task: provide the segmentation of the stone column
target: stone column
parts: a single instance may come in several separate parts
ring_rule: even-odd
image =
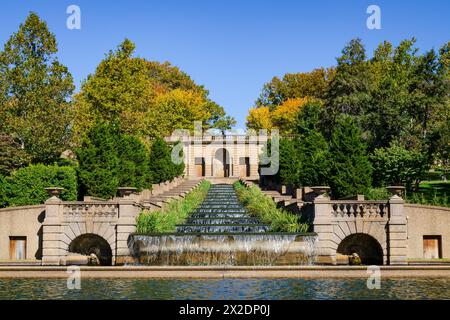
[[[388,247],[388,261],[390,265],[402,265],[407,264],[407,222],[405,213],[404,208],[404,201],[399,195],[395,194],[389,200],[389,210],[388,233],[387,245]]]
[[[128,262],[132,262],[132,258],[130,249],[128,244],[130,237],[130,235],[136,231],[136,218],[140,210],[138,206],[136,206],[134,201],[130,199],[125,198],[120,200],[119,201],[119,216],[116,227],[116,235],[115,248],[112,248],[113,254],[113,262],[115,265],[127,263]]]
[[[336,251],[333,246],[334,242],[332,240],[334,235],[333,228],[333,218],[331,210],[331,205],[329,197],[325,193],[316,197],[313,202],[314,208],[314,215],[313,228],[315,233],[317,233],[318,239],[316,243],[317,257],[317,262],[325,264],[336,264]]]
[[[63,249],[61,240],[62,236],[62,202],[55,194],[45,202],[45,219],[42,228],[43,243],[42,254],[42,265],[60,265],[62,257],[66,256],[67,251]]]

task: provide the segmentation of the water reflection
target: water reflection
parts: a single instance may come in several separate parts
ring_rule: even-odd
[[[369,290],[366,286],[366,279],[232,279],[210,280],[160,280],[138,279],[82,279],[82,290],[67,290],[66,279],[0,279],[0,299],[80,299],[84,300],[113,299],[216,299],[224,300],[233,299],[276,299],[280,300],[287,299],[450,299],[450,279],[409,279],[382,279],[381,290]]]

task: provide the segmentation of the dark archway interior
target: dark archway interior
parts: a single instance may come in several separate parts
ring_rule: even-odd
[[[359,233],[347,236],[338,246],[337,253],[345,255],[351,255],[356,252],[361,258],[361,263],[367,265],[383,265],[383,253],[382,248],[378,241],[370,235]]]
[[[101,265],[112,265],[112,251],[107,241],[103,238],[97,235],[93,234],[84,234],[74,239],[69,246],[69,252],[82,254],[83,255],[89,255],[93,253],[97,256],[99,260]]]

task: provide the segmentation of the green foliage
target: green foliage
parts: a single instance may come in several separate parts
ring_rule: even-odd
[[[364,195],[366,200],[385,200],[390,198],[391,196],[387,189],[383,187],[379,188],[370,188],[366,191]]]
[[[330,145],[331,162],[330,169],[330,176],[329,180],[332,193],[335,198],[340,198],[366,192],[371,185],[371,177],[372,169],[366,151],[366,146],[362,140],[360,131],[350,116],[343,116],[338,119],[336,128],[334,128]]]
[[[49,198],[45,188],[48,187],[61,187],[65,189],[61,194],[60,199],[68,201],[72,201],[77,200],[77,183],[76,170],[71,167],[59,167],[56,165],[47,166],[42,164],[32,165],[17,170],[10,176],[6,178],[7,190],[7,204],[10,206],[20,206],[41,204]]]
[[[378,186],[399,185],[406,184],[409,189],[411,188],[412,184],[424,174],[427,168],[427,158],[417,150],[409,150],[397,144],[393,144],[388,148],[382,148],[376,149],[370,157],[373,168],[373,178],[374,184]]]
[[[116,193],[118,187],[136,187],[139,191],[150,186],[151,182],[151,174],[149,164],[150,160],[147,148],[138,138],[120,133],[118,125],[106,122],[97,122],[95,126],[91,128],[81,147],[77,151],[77,155],[79,162],[79,176],[82,186],[82,190],[88,194],[94,196],[106,198],[113,197]]]
[[[283,184],[296,186],[299,185],[299,171],[300,165],[298,159],[296,141],[288,139],[280,139],[279,152],[279,179]]]
[[[117,148],[118,149],[119,165],[119,169],[118,173],[119,177],[119,186],[123,187],[128,186],[135,187],[140,191],[150,186],[151,180],[149,165],[149,153],[145,145],[137,138],[132,136],[122,135],[121,134]]]
[[[7,175],[11,174],[15,170],[21,167],[28,165],[30,161],[30,157],[21,147],[16,141],[10,137],[5,135],[0,135],[0,174]]]
[[[172,155],[171,157],[172,150],[170,146],[161,138],[156,138],[153,142],[151,149],[150,158],[150,170],[151,178],[153,183],[159,183],[170,180],[182,174],[184,170],[184,164],[176,165],[172,160]]]
[[[6,207],[8,202],[7,199],[7,195],[8,187],[7,182],[5,177],[0,174],[0,208]]]
[[[76,115],[73,129],[75,142],[79,143],[99,117],[102,121],[120,121],[122,133],[144,138],[170,135],[176,129],[182,128],[191,129],[193,120],[202,121],[206,127],[214,127],[216,124],[222,128],[233,124],[232,118],[226,117],[223,108],[212,101],[208,98],[208,91],[198,85],[185,73],[168,63],[158,63],[139,58],[133,57],[135,46],[130,40],[126,39],[115,51],[111,51],[107,56],[98,66],[94,74],[88,77],[74,100],[76,106],[75,111]]]
[[[233,185],[240,200],[249,212],[250,214],[255,216],[261,220],[264,223],[271,225],[271,231],[276,232],[307,232],[309,228],[309,225],[305,223],[300,223],[299,217],[284,210],[278,208],[273,200],[263,194],[259,187],[253,186],[246,188],[241,182],[237,182]]]
[[[33,163],[52,163],[58,159],[61,153],[68,146],[69,138],[69,126],[72,120],[69,99],[74,89],[73,80],[67,68],[59,63],[56,56],[57,48],[55,36],[49,32],[46,24],[34,13],[30,13],[25,22],[20,25],[18,32],[14,33],[6,43],[3,50],[0,54],[0,131],[17,140],[31,158]]]
[[[81,147],[76,151],[79,162],[79,177],[82,189],[88,195],[105,198],[109,198],[115,195],[119,186],[120,180],[119,176],[120,164],[117,147],[117,143],[119,139],[118,129],[115,126],[99,122],[90,130],[87,137],[83,142]]]
[[[181,224],[185,222],[189,214],[198,207],[199,207],[205,198],[210,188],[210,183],[207,181],[203,181],[197,188],[193,190],[183,199],[170,201],[164,209],[157,211],[142,211],[137,219],[136,234],[143,234],[158,233],[169,232],[175,232],[177,224]]]

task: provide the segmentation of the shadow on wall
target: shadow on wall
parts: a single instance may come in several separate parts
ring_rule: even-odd
[[[38,248],[35,254],[35,259],[40,260],[42,260],[43,250],[43,228],[42,224],[44,223],[45,217],[45,210],[39,214],[37,219],[40,224],[40,227],[37,233],[38,239]]]

